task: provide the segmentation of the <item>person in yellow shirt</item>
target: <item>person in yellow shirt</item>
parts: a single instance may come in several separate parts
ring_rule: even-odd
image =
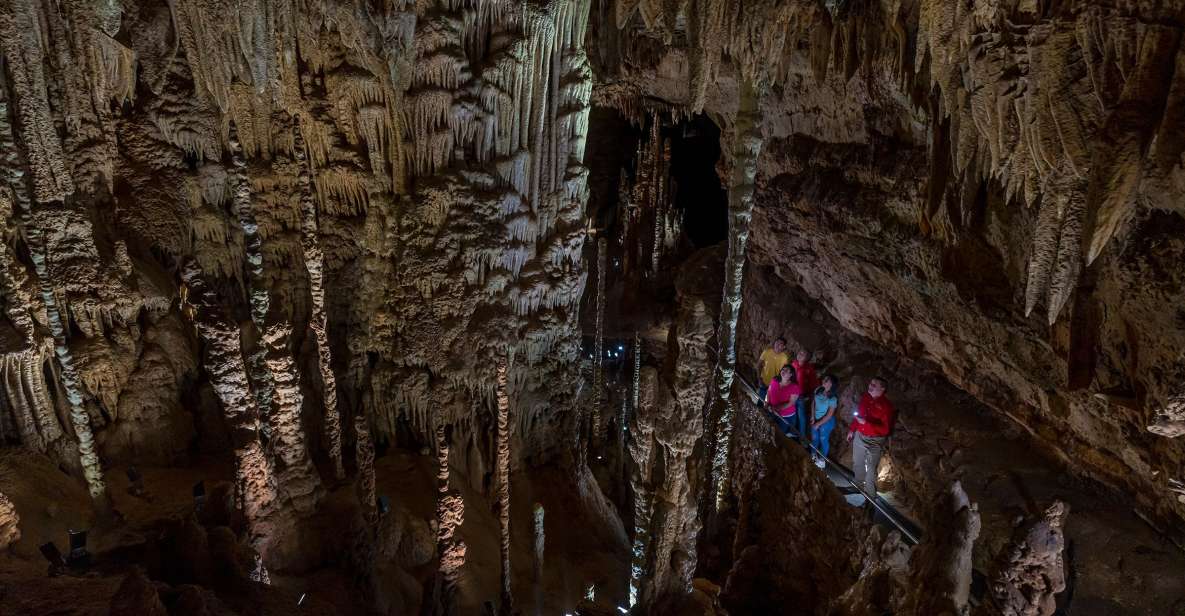
[[[772,348],[767,348],[761,354],[757,366],[757,370],[760,379],[759,392],[760,398],[764,400],[770,383],[779,373],[782,367],[789,363],[789,357],[786,351],[786,340],[780,337],[774,341]]]

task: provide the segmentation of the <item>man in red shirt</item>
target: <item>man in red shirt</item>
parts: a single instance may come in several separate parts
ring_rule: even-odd
[[[871,497],[876,496],[876,483],[880,459],[887,447],[892,430],[895,413],[894,407],[885,396],[886,380],[878,376],[870,381],[867,392],[861,398],[846,440],[853,443],[853,471],[856,483]]]

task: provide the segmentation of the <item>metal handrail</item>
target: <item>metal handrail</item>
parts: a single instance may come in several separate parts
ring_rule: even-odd
[[[813,444],[808,442],[804,445],[816,454],[819,458],[824,460],[825,464],[833,466],[844,480],[878,510],[900,532],[914,545],[920,542],[920,538],[916,536],[896,517],[895,512],[891,512],[879,502],[877,497],[869,495],[855,480],[852,471],[832,460],[817,449]],[[734,373],[736,379],[755,405],[760,405],[761,401],[756,389],[740,373]]]

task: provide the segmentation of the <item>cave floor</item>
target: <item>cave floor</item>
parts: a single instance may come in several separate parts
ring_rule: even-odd
[[[940,449],[940,457],[956,466],[964,489],[979,510],[983,527],[974,552],[975,567],[981,571],[991,571],[991,560],[1007,546],[1016,521],[1037,514],[1056,499],[1071,505],[1065,529],[1067,590],[1059,596],[1058,604],[1068,616],[1152,615],[1185,614],[1185,553],[1139,518],[1135,512],[1103,489],[1089,485],[1067,472],[1061,461],[1051,459],[1032,445],[1028,435],[944,382],[940,391],[926,392],[925,388],[899,393],[896,400],[899,409],[898,438],[904,446],[890,452],[890,466],[909,463],[903,456],[921,444],[906,439],[925,439],[925,447]],[[883,496],[908,513],[905,499],[896,498],[891,488]],[[850,452],[842,461],[850,466]]]

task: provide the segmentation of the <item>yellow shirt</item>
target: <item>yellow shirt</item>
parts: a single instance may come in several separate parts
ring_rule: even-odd
[[[765,350],[760,357],[760,369],[761,385],[768,385],[779,373],[782,367],[788,363],[789,359],[787,352],[777,353],[771,348]]]

